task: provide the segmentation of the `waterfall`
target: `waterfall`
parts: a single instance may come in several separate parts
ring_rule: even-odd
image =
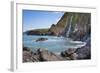
[[[67,31],[66,36],[68,39],[71,29],[72,24],[71,26],[72,21],[73,17],[72,15],[69,21],[69,25],[68,23],[69,26]]]

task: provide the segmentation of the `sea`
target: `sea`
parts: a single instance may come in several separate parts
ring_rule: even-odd
[[[24,47],[28,47],[29,48],[33,51],[35,51],[40,48],[42,49],[46,49],[52,52],[57,53],[64,51],[70,48],[71,48],[75,49],[80,48],[84,46],[85,46],[86,43],[85,42],[77,41],[73,41],[72,39],[64,37],[60,36],[62,37],[53,36],[41,35],[43,36],[37,35],[29,35],[23,34],[23,43]],[[40,38],[47,38],[47,40],[43,41],[35,41]]]

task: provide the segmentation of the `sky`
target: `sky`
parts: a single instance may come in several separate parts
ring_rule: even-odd
[[[22,15],[23,19],[22,17],[23,21],[23,31],[25,31],[33,29],[37,29],[46,28],[51,28],[49,27],[53,24],[56,24],[60,19],[64,13],[65,12],[56,12],[52,11],[54,12],[48,11],[44,11],[30,10],[23,10],[23,17]]]

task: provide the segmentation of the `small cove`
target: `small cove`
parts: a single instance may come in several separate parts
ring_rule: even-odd
[[[51,36],[47,36],[33,35],[28,35],[24,34],[23,37],[23,42],[24,46],[29,48],[33,50],[34,51],[35,51],[40,48],[46,49],[52,52],[57,53],[58,53],[65,50],[69,48],[75,48],[73,49],[79,48],[83,46],[85,46],[86,43],[85,42],[77,41],[72,41],[71,39],[63,37]],[[37,38],[38,40],[40,38],[46,38],[49,40],[41,41],[36,42]]]

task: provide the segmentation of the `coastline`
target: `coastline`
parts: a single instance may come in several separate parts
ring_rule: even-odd
[[[37,49],[36,51],[32,51],[30,48],[26,47],[23,46],[23,63],[26,63],[26,62],[43,62],[44,61],[45,62],[45,61],[67,61],[67,60],[85,60],[85,59],[91,59],[91,54],[90,54],[90,47],[88,46],[88,49],[87,49],[87,45],[84,46],[85,47],[74,49],[70,48],[66,50],[58,53],[53,53],[53,52],[51,52],[48,50],[44,48],[44,49],[42,48]],[[87,50],[89,50],[87,54],[86,53],[84,54],[84,52],[87,52]],[[86,55],[89,54],[89,55]]]

